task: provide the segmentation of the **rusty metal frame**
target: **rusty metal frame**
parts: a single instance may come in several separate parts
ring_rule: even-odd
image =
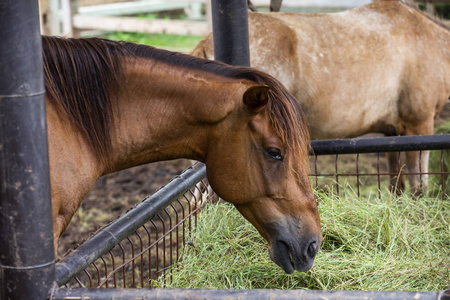
[[[361,187],[364,185],[363,180],[367,181],[371,178],[375,178],[377,188],[378,196],[381,197],[382,193],[388,191],[387,187],[390,176],[400,176],[400,174],[389,172],[384,158],[385,152],[393,152],[397,153],[397,161],[403,177],[410,175],[419,175],[422,188],[422,180],[424,175],[440,177],[438,182],[434,184],[440,186],[441,191],[440,196],[443,199],[450,196],[445,192],[448,189],[445,178],[450,175],[450,170],[445,168],[445,151],[450,149],[450,134],[444,134],[440,135],[406,136],[370,138],[364,138],[329,140],[311,141],[312,152],[312,156],[310,160],[311,168],[310,176],[313,187],[319,189],[324,186],[322,182],[327,181],[329,185],[333,185],[334,190],[339,194],[342,183],[339,178],[351,179],[356,187],[357,196],[361,197]],[[419,165],[421,165],[422,153],[428,150],[436,153],[439,157],[439,166],[438,170],[429,170],[426,172],[420,169],[416,172],[406,171],[402,158],[405,151],[419,151]],[[366,162],[371,159],[377,161],[373,167],[360,162],[366,156]],[[329,164],[334,162],[334,169],[321,170],[324,164]],[[344,168],[340,162],[345,158],[346,163]],[[353,169],[348,169],[349,162],[353,164]],[[329,157],[335,157],[331,160]],[[328,158],[324,161],[324,157]]]
[[[167,269],[180,259],[180,248],[187,243],[186,237],[196,223],[198,211],[212,198],[213,194],[206,196],[205,192],[208,188],[205,178],[206,172],[205,165],[198,163],[172,179],[167,185],[150,197],[146,198],[137,206],[103,229],[56,264],[56,283],[68,287],[130,287],[137,288],[152,287],[152,280],[165,273]]]

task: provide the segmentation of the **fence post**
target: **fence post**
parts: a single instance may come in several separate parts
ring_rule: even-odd
[[[429,15],[434,16],[435,14],[435,6],[434,2],[426,1],[426,11]]]
[[[51,285],[54,281],[54,253],[51,209],[49,169],[43,76],[41,37],[39,31],[39,17],[38,0],[0,0],[0,183],[0,254],[1,300],[16,299],[47,299]]]
[[[213,37],[215,59],[228,64],[235,65],[250,66],[249,41],[248,25],[247,4],[247,0],[212,0],[212,9]]]

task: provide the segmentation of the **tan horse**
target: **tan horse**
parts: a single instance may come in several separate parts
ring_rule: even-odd
[[[236,67],[141,45],[96,39],[65,39],[43,36],[43,48],[47,109],[47,118],[54,231],[56,241],[99,176],[145,163],[180,158],[199,160],[205,163],[210,184],[220,197],[232,203],[257,229],[268,242],[271,259],[287,272],[306,271],[311,267],[322,240],[318,209],[306,172],[309,137],[301,110],[294,98],[280,83],[270,76],[250,68]]]
[[[411,6],[395,1],[379,1],[344,12],[327,14],[259,13],[249,13],[250,49],[251,65],[279,79],[303,106],[312,139],[350,138],[369,133],[381,133],[387,135],[424,135],[433,133],[434,120],[442,109],[450,94],[450,31]],[[428,172],[428,152],[408,152],[406,156],[406,166],[409,173]],[[213,59],[213,44],[211,35],[204,38],[191,53],[196,56]],[[397,154],[388,154],[391,174],[399,174]],[[414,193],[421,194],[419,175],[411,174],[410,183]],[[399,185],[397,191],[404,189],[403,181],[391,176],[391,189]],[[427,175],[422,175],[422,181],[425,186]]]

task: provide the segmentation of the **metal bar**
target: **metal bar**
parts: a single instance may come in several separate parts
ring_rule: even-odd
[[[126,257],[125,250],[121,244],[119,243],[118,245],[121,250],[122,256],[122,262],[121,266],[122,268],[123,288],[126,288],[126,265],[125,260],[126,262]],[[114,270],[116,269],[113,269],[112,272],[117,273]]]
[[[247,0],[213,0],[211,4],[212,6],[213,40],[214,46],[215,60],[223,62],[232,65],[250,66],[249,38],[248,27],[247,4]]]
[[[86,269],[82,271],[85,273],[89,280],[89,287],[92,287],[90,288],[94,287],[93,284],[92,276]]]
[[[155,231],[155,244],[156,260],[155,258],[156,266],[156,270],[155,274],[159,274],[159,232],[158,228],[154,222],[153,219],[151,222]]]
[[[131,241],[129,237],[127,237],[127,239],[130,245],[131,249],[131,256],[133,259],[131,260],[132,266],[131,264],[132,278],[132,287],[135,288],[136,288],[136,282],[135,265],[135,256],[134,245],[132,241]]]
[[[356,174],[357,186],[357,195],[359,199],[360,196],[360,180],[359,175],[360,177],[359,168],[359,152],[356,156],[356,172],[357,176]]]
[[[423,173],[422,168],[422,151],[420,151],[419,154],[419,187],[422,192],[423,188],[423,184],[422,171]]]
[[[180,175],[174,178],[169,184],[141,203],[134,209],[130,211],[104,229],[60,261],[56,265],[56,282],[60,286],[68,282],[76,274],[87,267],[98,258],[139,228],[145,223],[151,220],[157,213],[161,212],[164,208],[183,194],[191,187],[206,176],[206,168],[204,164],[196,164]]]
[[[97,272],[97,286],[99,285],[101,278],[100,270],[97,264],[94,262],[92,265],[94,266]]]
[[[108,269],[107,264],[103,256],[100,257],[103,263],[104,267],[104,271],[105,277],[108,273]],[[98,280],[98,286],[100,283],[100,274]],[[109,285],[108,287],[108,281],[106,281],[106,285],[105,285],[108,289]],[[114,259],[112,262],[112,263],[114,267]]]
[[[178,212],[176,208],[175,208],[173,204],[171,204],[171,206],[175,214],[175,224],[178,224],[173,228],[176,228],[175,236],[176,236],[176,260],[178,263],[179,259],[179,225],[179,221]],[[178,199],[177,200],[178,202]],[[172,244],[172,241],[171,242]]]
[[[440,135],[405,136],[370,138],[339,139],[333,140],[311,140],[312,154],[317,155],[342,154],[363,153],[388,152],[411,151],[431,150],[450,149],[450,134],[444,134]]]
[[[152,250],[150,246],[152,240],[150,232],[144,224],[143,226],[142,226],[147,235],[148,243],[147,242],[148,252],[147,250],[148,258],[148,272],[147,283],[153,278],[151,278],[152,270],[152,259],[151,250]]]
[[[445,187],[445,183],[444,166],[444,150],[441,150],[440,166],[441,168],[441,178],[442,200],[444,200],[445,196],[445,191],[446,191]]]
[[[54,252],[51,202],[44,87],[38,1],[16,0],[18,1],[0,1],[0,172],[0,257],[1,299],[46,299],[50,288],[54,280]]]
[[[79,278],[78,277],[74,277],[80,288],[84,287],[83,286],[83,285]]]
[[[380,169],[380,153],[377,153],[377,171],[378,187],[378,195],[380,199],[381,197],[381,186]]]
[[[143,248],[144,250],[143,242],[142,238],[138,231],[136,231],[135,234],[138,238],[139,239],[140,253],[142,253],[138,256],[140,256],[140,276],[141,282],[140,280],[141,286],[141,288],[144,288],[144,256],[143,258],[144,253]],[[107,284],[107,281],[106,282]]]
[[[366,173],[360,174],[362,173],[345,172],[341,172],[343,173],[325,173],[313,174],[309,174],[309,176],[314,177],[333,177],[337,175],[342,177],[343,176],[358,176],[358,175],[362,177],[370,176],[389,175],[398,175],[398,173],[384,172],[370,173]],[[413,172],[407,172],[401,173],[404,175],[418,175],[422,174],[435,175],[443,175],[450,174],[450,172],[444,172],[429,172],[425,173]]]
[[[317,156],[315,156],[314,159],[314,165],[315,173],[313,174],[318,174],[317,169]],[[318,179],[316,176],[316,184],[315,186],[317,189],[318,185]]]
[[[336,154],[335,161],[335,170],[336,186],[336,191],[339,196],[339,180],[338,163],[338,154]]]
[[[186,289],[71,289],[58,288],[54,292],[51,300],[76,299],[118,300],[127,299],[212,299],[218,300],[233,299],[301,299],[309,300],[336,299],[356,300],[357,299],[372,299],[395,300],[399,299],[412,300],[448,300],[450,295],[450,290],[440,292],[407,292],[365,291],[330,291],[308,290],[265,290],[261,289],[249,290]]]
[[[112,270],[116,269],[115,268],[115,259],[113,254],[110,249],[110,251],[108,251],[110,255],[112,264]],[[113,279],[115,289],[116,287],[117,289],[117,272],[114,272]],[[105,269],[105,274],[109,274],[108,273]],[[108,289],[108,283],[107,281],[106,286]]]
[[[162,226],[162,237],[161,235],[162,241],[161,239],[163,252],[162,255],[162,271],[165,276],[166,258],[166,231],[165,222],[163,218],[158,214],[158,217],[161,222]],[[157,243],[158,245],[158,242]]]

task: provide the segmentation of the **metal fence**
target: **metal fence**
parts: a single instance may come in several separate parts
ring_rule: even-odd
[[[131,209],[121,217],[103,229],[56,264],[56,280],[58,284],[67,287],[101,287],[140,288],[153,287],[152,280],[165,275],[167,270],[177,261],[181,258],[180,248],[190,244],[187,238],[188,234],[196,224],[198,213],[206,203],[215,197],[214,193],[210,190],[205,178],[205,165],[197,164],[188,169],[180,175],[173,178],[171,182],[150,197],[145,198],[139,205]]]
[[[198,213],[206,203],[215,197],[204,178],[206,174],[205,165],[197,164],[176,177],[166,186],[127,213],[56,264],[56,279],[58,284],[66,287],[109,288],[154,288],[153,280],[160,276],[169,281],[171,274],[168,270],[181,258],[181,247],[192,245],[187,237],[196,223]],[[435,135],[431,136],[355,139],[324,141],[312,141],[312,147],[315,155],[311,156],[311,183],[318,189],[327,189],[340,194],[340,188],[347,184],[353,187],[360,196],[366,192],[388,193],[389,174],[383,151],[397,152],[400,157],[404,151],[419,151],[432,150],[435,158],[428,175],[437,176],[429,183],[437,188],[439,197],[449,198],[446,182],[450,174],[450,156],[447,149],[450,149],[450,135]],[[437,293],[420,296],[435,300]]]
[[[385,152],[392,152],[396,153],[398,166],[407,185],[407,175],[418,175],[420,179],[420,184],[424,186],[424,180],[428,179],[426,192],[431,196],[448,197],[450,186],[448,180],[450,172],[450,155],[448,151],[450,147],[450,135],[432,135],[428,136],[394,137],[370,138],[363,138],[336,140],[330,140],[312,141],[312,147],[314,155],[310,157],[310,173],[311,183],[316,189],[328,188],[339,194],[342,187],[348,185],[354,188],[358,197],[367,192],[378,193],[378,197],[385,193],[389,193],[389,181],[391,176],[399,176],[399,173],[391,173],[388,168]],[[405,165],[404,156],[406,151],[419,151],[419,165],[421,165],[423,151],[430,151],[429,171],[419,169],[418,172],[408,171]]]

